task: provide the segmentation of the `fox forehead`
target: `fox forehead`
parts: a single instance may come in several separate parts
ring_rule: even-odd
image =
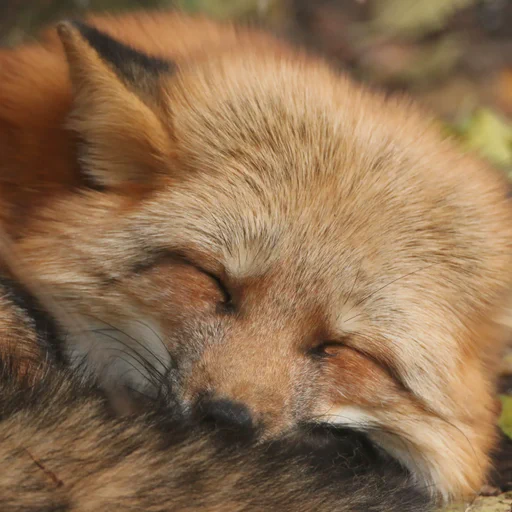
[[[477,275],[479,263],[483,269],[492,250],[486,238],[511,211],[502,204],[489,205],[491,195],[498,199],[501,192],[495,178],[487,179],[485,168],[462,156],[445,143],[414,108],[362,90],[315,61],[272,54],[235,56],[231,55],[180,70],[168,88],[167,107],[177,147],[177,160],[172,166],[183,169],[167,190],[161,192],[152,215],[165,219],[165,211],[172,211],[174,228],[200,240],[208,250],[221,253],[234,276],[261,275],[276,262],[277,256],[299,262],[308,260],[320,270],[339,269],[363,259],[372,263],[373,270],[412,271],[423,263],[456,262],[461,270]],[[446,168],[463,169],[467,177],[462,180],[459,171],[446,172]],[[481,189],[475,198],[475,186]],[[190,228],[195,223],[201,231]]]

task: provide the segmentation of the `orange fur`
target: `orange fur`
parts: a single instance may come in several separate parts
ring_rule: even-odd
[[[92,327],[106,323],[141,336],[141,325],[148,325],[179,363],[182,402],[191,408],[205,393],[245,403],[268,437],[291,430],[298,422],[322,420],[362,428],[403,462],[424,482],[446,497],[474,493],[485,480],[489,452],[494,443],[493,368],[507,334],[504,325],[512,283],[512,212],[505,178],[441,138],[432,122],[405,100],[387,100],[338,75],[322,62],[256,32],[170,14],[91,19],[92,25],[152,56],[173,60],[176,70],[132,82],[124,78],[68,24],[60,29],[68,61],[54,32],[49,32],[43,44],[0,53],[0,128],[2,225],[15,239],[24,265],[71,314],[58,320],[70,330],[77,316]],[[87,351],[92,348],[79,332],[70,338]],[[83,173],[103,190],[85,190]],[[101,353],[90,363],[100,366],[106,355]],[[169,254],[173,257],[151,260],[154,254]],[[161,350],[153,339],[149,351]],[[227,289],[232,303],[224,304]]]

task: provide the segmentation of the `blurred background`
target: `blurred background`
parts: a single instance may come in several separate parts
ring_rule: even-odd
[[[452,135],[465,147],[473,149],[512,178],[512,0],[0,0],[0,47],[9,47],[35,38],[41,27],[64,17],[77,16],[89,11],[108,12],[170,8],[204,14],[222,20],[233,20],[260,25],[330,59],[335,66],[372,85],[393,93],[406,92],[431,110],[438,116],[444,130]],[[512,354],[505,357],[501,371],[501,400],[504,407],[500,424],[504,433],[501,451],[498,455],[494,490],[490,488],[489,495],[512,489]],[[512,510],[512,492],[509,497],[497,496],[495,505],[488,499],[481,507],[477,502],[470,509],[453,507],[449,510],[475,510],[499,512]]]

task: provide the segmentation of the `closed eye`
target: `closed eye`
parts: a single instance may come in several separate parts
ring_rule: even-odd
[[[222,295],[222,299],[217,305],[217,312],[221,314],[232,313],[235,307],[233,301],[231,293],[228,287],[220,276],[205,268],[192,258],[180,251],[159,250],[149,253],[143,261],[136,264],[131,268],[131,273],[141,274],[159,265],[170,264],[174,263],[188,266],[208,277],[214,283]]]
[[[235,311],[235,307],[232,296],[228,288],[222,279],[218,276],[201,268],[196,266],[197,269],[202,272],[213,280],[216,284],[218,288],[221,292],[223,296],[223,300],[217,305],[217,312],[221,314],[230,314]]]
[[[399,371],[394,366],[391,361],[385,359],[374,355],[353,346],[352,340],[348,336],[337,340],[330,340],[322,343],[313,348],[310,352],[311,356],[317,359],[325,360],[337,357],[343,357],[344,351],[349,350],[357,353],[383,370],[395,383],[399,385],[402,390],[410,394],[413,393],[402,377]]]
[[[335,357],[338,351],[344,348],[347,348],[347,339],[342,339],[340,340],[332,340],[326,341],[317,345],[310,350],[310,355],[316,358],[322,359],[326,358]]]

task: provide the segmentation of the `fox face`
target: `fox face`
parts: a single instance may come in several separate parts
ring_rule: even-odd
[[[258,425],[264,438],[284,435],[305,423],[326,423],[362,430],[409,468],[417,479],[445,497],[474,492],[483,483],[494,438],[493,363],[506,336],[503,325],[512,279],[512,214],[504,179],[444,141],[422,114],[404,100],[389,100],[355,85],[322,62],[256,33],[209,32],[202,47],[186,57],[156,47],[150,57],[87,25],[62,24],[59,30],[69,64],[72,85],[71,106],[67,125],[76,143],[76,157],[88,186],[65,195],[40,211],[16,246],[26,266],[67,314],[60,318],[66,353],[71,360],[85,360],[111,390],[128,386],[149,394],[170,381],[183,410],[221,423]],[[239,44],[227,45],[221,42],[230,37]]]

